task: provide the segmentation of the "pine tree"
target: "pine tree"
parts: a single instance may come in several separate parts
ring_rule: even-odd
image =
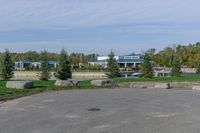
[[[3,80],[9,80],[9,79],[14,77],[14,64],[11,58],[11,54],[10,54],[9,50],[5,49],[7,50],[3,53],[1,64],[1,68],[0,66],[1,71],[1,75],[0,75]]]
[[[115,58],[114,60],[114,56],[115,56],[113,52],[112,51],[109,55],[108,63],[107,66],[107,70],[106,75],[110,78],[114,78],[119,77],[120,73],[119,72],[118,63],[117,65]]]
[[[150,61],[150,56],[146,53],[144,57],[144,62],[140,65],[141,75],[139,76],[146,78],[152,78],[154,74],[154,73],[151,62]]]
[[[200,59],[197,63],[197,67],[196,65],[197,70],[196,73],[199,74],[200,74]]]
[[[175,57],[173,59],[172,67],[172,71],[171,75],[174,76],[179,77],[181,74],[181,64],[179,60]]]
[[[39,77],[41,81],[42,80],[47,81],[51,78],[50,68],[49,67],[48,55],[47,51],[43,51],[42,53],[41,51],[41,69],[40,67],[41,72],[39,76],[41,77]]]
[[[55,77],[61,80],[66,80],[72,78],[71,63],[69,60],[69,58],[65,50],[63,48],[60,54],[59,61],[59,62],[56,74],[55,73]]]

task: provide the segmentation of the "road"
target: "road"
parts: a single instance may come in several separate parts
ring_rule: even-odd
[[[200,129],[200,93],[187,90],[173,90],[151,89],[100,89],[98,90],[73,90],[54,92],[43,93],[7,102],[0,105],[0,133],[199,133]]]

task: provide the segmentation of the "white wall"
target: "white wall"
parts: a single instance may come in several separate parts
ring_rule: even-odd
[[[101,56],[97,57],[97,60],[100,61],[109,59],[109,56]],[[119,59],[119,56],[116,56],[113,58],[118,59]]]

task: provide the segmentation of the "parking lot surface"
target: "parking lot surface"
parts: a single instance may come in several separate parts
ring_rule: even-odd
[[[10,101],[0,104],[0,133],[200,133],[200,93],[187,90],[175,90],[153,89],[97,89],[95,90],[70,90],[64,91],[43,93]]]

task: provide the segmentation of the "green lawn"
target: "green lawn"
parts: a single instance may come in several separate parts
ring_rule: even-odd
[[[17,89],[12,89],[6,88],[6,81],[0,81],[0,101],[3,101],[8,100],[25,96],[35,94],[42,92],[49,91],[54,91],[70,89],[87,89],[98,88],[102,88],[100,87],[96,87],[91,85],[90,81],[89,80],[87,81],[81,81],[78,85],[78,86],[74,88],[58,87],[57,87],[54,85],[55,81],[34,81],[34,88],[30,89],[19,90]],[[189,77],[161,77],[149,79],[141,78],[117,78],[113,80],[118,84],[125,82],[132,82],[149,81],[167,82],[180,81],[190,81],[188,82],[196,81],[200,81],[200,76],[193,76]]]
[[[22,90],[14,89],[9,89],[5,87],[6,83],[5,81],[0,81],[0,101],[2,101],[16,98],[24,96],[29,95],[36,93],[36,90],[32,91],[34,90],[26,89]]]
[[[34,88],[30,89],[24,89],[22,90],[18,89],[14,89],[6,88],[6,81],[0,81],[0,101],[10,100],[11,99],[18,98],[24,96],[26,96],[39,93],[41,92],[50,91],[55,91],[69,89],[76,89],[74,88],[58,87],[54,85],[55,81],[34,81]],[[94,88],[90,83],[90,81],[81,81],[76,88],[77,89],[83,89],[90,88]]]
[[[157,82],[155,81],[161,82],[159,81],[166,82],[171,82],[175,81],[179,82],[183,81],[181,82],[186,81],[192,81],[190,82],[195,81],[200,81],[200,76],[190,76],[186,77],[161,77],[149,78],[151,79],[147,78],[117,78],[113,80],[117,83],[128,82],[133,82],[152,81]]]

